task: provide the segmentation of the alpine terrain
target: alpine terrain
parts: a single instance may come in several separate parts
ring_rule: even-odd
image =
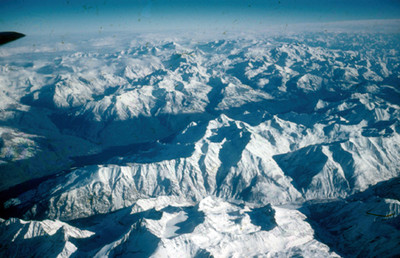
[[[160,36],[155,34],[103,35],[64,40],[40,40],[30,36],[0,47],[0,257],[343,257],[400,257],[400,34],[370,33],[309,32],[298,34],[272,34],[189,37]]]

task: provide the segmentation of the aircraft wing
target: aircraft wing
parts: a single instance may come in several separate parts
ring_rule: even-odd
[[[24,34],[16,32],[0,32],[0,45],[2,45],[15,40],[21,38],[25,36]]]

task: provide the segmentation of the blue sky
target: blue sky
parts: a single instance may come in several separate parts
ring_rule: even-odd
[[[175,29],[205,30],[210,29],[232,30],[239,29],[267,29],[271,26],[277,25],[305,23],[318,23],[353,20],[380,19],[400,19],[400,0],[263,0],[235,0],[231,1],[221,0],[196,1],[188,0],[136,0],[132,1],[124,0],[89,0],[85,1],[69,0],[0,0],[0,31],[19,31],[26,34],[55,33],[118,31],[140,31]]]

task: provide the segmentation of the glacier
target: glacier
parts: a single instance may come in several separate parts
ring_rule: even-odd
[[[398,34],[370,33],[308,33],[288,35],[239,35],[211,39],[206,37],[173,37],[169,35],[100,35],[63,41],[38,42],[34,37],[0,47],[0,191],[0,255],[23,257],[27,255],[67,257],[236,257],[251,256],[274,257],[341,257],[400,256],[399,210],[400,142],[400,39]]]

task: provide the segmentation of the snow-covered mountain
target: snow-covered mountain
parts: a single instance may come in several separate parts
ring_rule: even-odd
[[[398,179],[400,175],[400,40],[398,35],[380,34],[308,33],[303,35],[238,37],[216,40],[185,38],[173,39],[140,35],[42,43],[31,48],[28,39],[0,48],[0,138],[0,180],[1,197],[0,252],[1,256],[52,255],[63,257],[76,256],[202,257],[287,256],[395,256],[400,254]]]

